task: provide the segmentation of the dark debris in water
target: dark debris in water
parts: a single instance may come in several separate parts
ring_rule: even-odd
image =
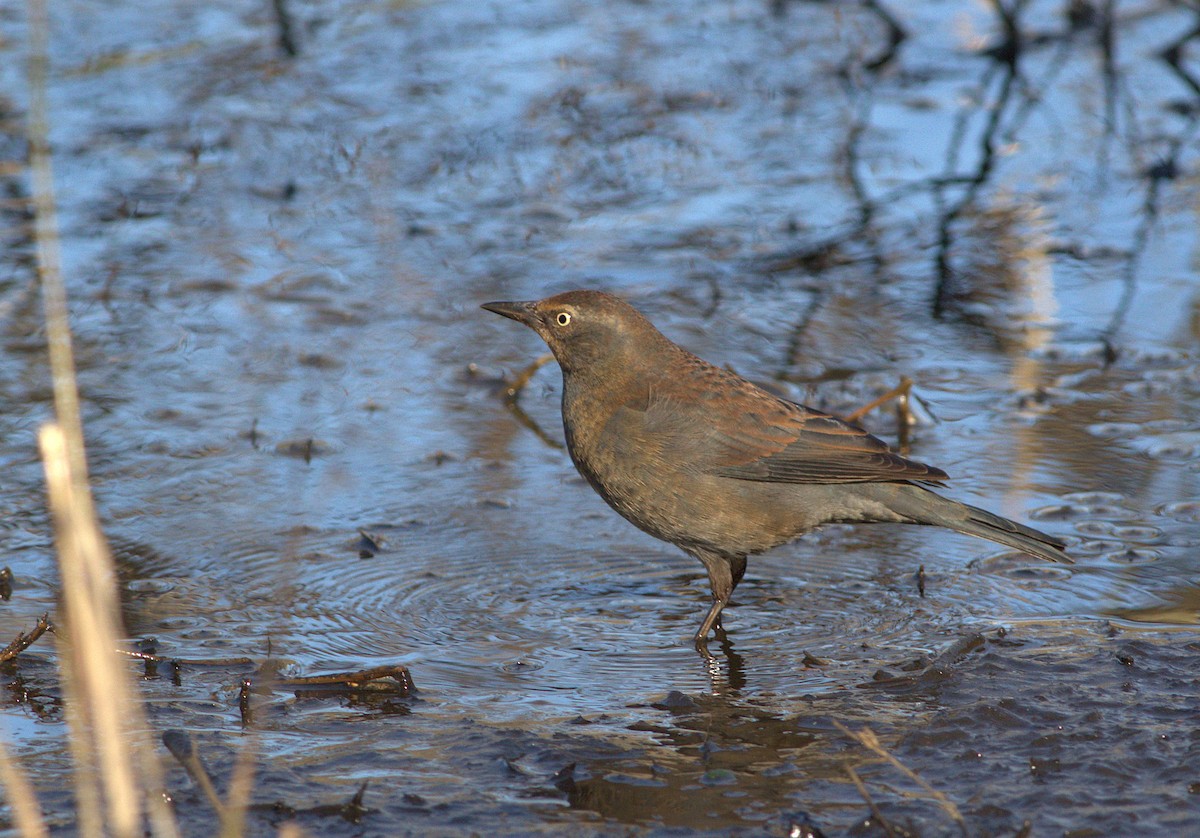
[[[311,462],[314,458],[328,454],[332,449],[331,445],[321,440],[311,437],[306,437],[281,441],[275,447],[275,452],[283,456],[303,459],[306,463]]]
[[[400,665],[385,665],[352,672],[333,673],[311,676],[278,677],[271,682],[271,686],[294,690],[298,696],[312,696],[380,694],[408,697],[417,691],[408,667]]]

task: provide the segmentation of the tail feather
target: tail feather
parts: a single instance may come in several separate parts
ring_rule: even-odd
[[[948,499],[920,486],[909,484],[895,496],[892,509],[915,523],[943,526],[962,533],[986,539],[1052,562],[1072,564],[1072,560],[1065,551],[1065,541],[979,508]]]

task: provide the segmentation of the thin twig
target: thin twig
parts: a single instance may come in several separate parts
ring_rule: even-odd
[[[881,812],[868,791],[865,785],[853,767],[847,764],[843,768],[868,806],[873,818],[889,838],[895,838],[896,833],[888,821]]]
[[[16,657],[23,652],[52,627],[47,612],[39,618],[34,628],[27,634],[23,632],[18,634],[12,642],[0,652],[0,664]]]
[[[957,806],[943,793],[935,789],[914,771],[908,768],[884,747],[876,735],[870,728],[866,727],[857,732],[851,730],[840,722],[834,719],[833,723],[841,732],[886,761],[919,786],[938,803],[945,812],[957,823],[964,835],[968,833],[966,824]]]
[[[872,410],[893,399],[906,399],[911,390],[913,381],[905,375],[896,387],[881,396],[844,417],[845,421],[853,423],[858,421]]]
[[[215,667],[228,666],[253,665],[255,660],[248,657],[236,657],[205,659],[194,659],[182,658],[126,649],[116,648],[118,654],[139,660],[156,663],[168,663],[197,666],[211,666]]]
[[[543,354],[526,367],[510,381],[506,381],[504,385],[504,392],[506,400],[514,403],[519,397],[521,392],[538,370],[554,359],[552,354]]]

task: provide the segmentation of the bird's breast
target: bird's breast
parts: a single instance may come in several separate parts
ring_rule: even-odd
[[[708,457],[704,417],[682,406],[655,399],[623,401],[613,409],[611,399],[592,404],[585,393],[572,399],[564,398],[564,425],[569,452],[578,471],[613,509],[645,532],[683,547],[700,546],[732,552],[756,552],[783,540],[774,526],[764,518],[754,484],[723,479],[706,472]],[[732,526],[746,534],[732,542],[726,537]]]

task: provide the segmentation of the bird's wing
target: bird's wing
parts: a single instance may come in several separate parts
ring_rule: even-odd
[[[744,424],[732,430],[721,430],[718,435],[727,448],[723,463],[709,469],[712,474],[743,480],[786,483],[826,483],[881,482],[911,480],[939,482],[949,479],[942,470],[903,457],[889,450],[885,443],[861,429],[834,417],[797,406],[784,426],[774,423],[768,428],[757,427],[758,417],[748,417]]]
[[[944,471],[897,455],[882,441],[858,427],[830,415],[776,397],[738,377],[712,368],[724,381],[695,403],[702,420],[689,423],[690,434],[699,437],[681,453],[701,463],[701,470],[719,476],[749,481],[806,484],[906,481],[942,482],[949,478]],[[666,396],[647,405],[650,418],[661,409],[666,412],[679,408],[678,400]]]

